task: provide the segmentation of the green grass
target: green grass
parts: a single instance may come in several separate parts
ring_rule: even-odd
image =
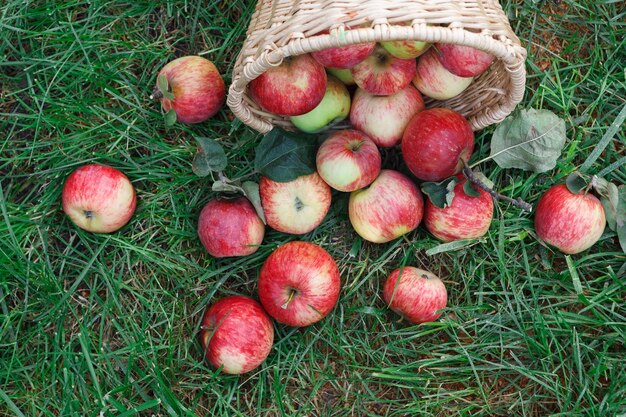
[[[255,1],[168,0],[161,2],[6,0],[0,6],[0,127],[5,136],[0,142],[0,415],[37,416],[620,416],[626,415],[626,260],[613,233],[606,233],[597,245],[583,254],[567,257],[539,244],[533,233],[532,216],[500,203],[488,236],[460,250],[426,255],[438,243],[422,229],[384,246],[360,242],[346,220],[346,197],[338,194],[326,222],[303,239],[320,244],[336,258],[342,274],[342,294],[336,309],[324,320],[303,330],[276,325],[276,343],[267,361],[252,373],[237,377],[217,373],[205,362],[197,336],[201,316],[208,302],[229,294],[255,295],[257,273],[263,261],[277,245],[297,238],[269,230],[263,245],[252,257],[216,261],[204,252],[194,228],[201,207],[212,197],[210,179],[199,179],[191,171],[196,135],[223,139],[230,162],[226,174],[233,179],[250,173],[258,134],[230,118],[226,107],[211,121],[197,126],[165,128],[158,106],[148,99],[158,69],[176,56],[201,53],[216,63],[228,83]],[[542,192],[581,165],[626,103],[626,7],[618,0],[563,0],[559,6],[549,1],[511,0],[502,2],[515,31],[529,51],[527,92],[522,107],[548,108],[568,121],[568,142],[555,170],[539,175],[499,168],[490,161],[480,166],[505,194],[536,202]],[[122,231],[109,235],[86,234],[69,222],[59,206],[63,181],[74,168],[90,161],[110,164],[126,172],[138,190],[139,204],[135,216]],[[384,277],[402,263],[420,266],[442,276],[449,288],[449,305],[439,322],[411,327],[387,310],[380,294]],[[592,168],[595,173],[624,157],[626,138],[622,128]],[[478,134],[475,161],[488,154],[492,127]],[[617,163],[606,177],[619,184],[626,183],[625,167]]]

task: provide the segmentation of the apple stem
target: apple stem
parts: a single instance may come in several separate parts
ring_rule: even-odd
[[[289,294],[288,298],[284,304],[282,305],[281,306],[282,309],[287,309],[289,305],[293,299],[297,292],[296,290],[292,289],[291,288]]]
[[[532,205],[526,202],[520,198],[516,199],[513,199],[507,196],[503,195],[492,189],[480,180],[474,173],[466,160],[462,159],[463,165],[463,172],[467,179],[480,188],[484,190],[490,194],[494,199],[508,202],[517,207],[529,213],[532,212]]]
[[[164,97],[163,93],[161,92],[159,88],[155,88],[152,92],[149,98],[152,100],[159,100]]]

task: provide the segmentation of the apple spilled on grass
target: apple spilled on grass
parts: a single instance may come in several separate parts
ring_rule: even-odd
[[[136,208],[136,196],[134,188],[127,176],[117,169],[102,164],[89,164],[78,168],[69,175],[64,184],[62,192],[62,206],[64,211],[76,225],[85,230],[98,233],[110,233],[118,230],[128,223]]]

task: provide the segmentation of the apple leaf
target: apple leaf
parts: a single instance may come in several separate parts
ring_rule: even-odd
[[[517,168],[538,173],[544,172],[554,168],[564,146],[566,139],[565,121],[548,110],[537,110],[532,108],[528,110],[521,110],[508,117],[495,129],[491,143],[491,152],[490,156],[501,168]]]
[[[171,109],[165,113],[164,117],[166,126],[170,127],[172,126],[176,123],[177,117],[176,112],[173,110],[175,109]]]
[[[616,208],[615,221],[615,225],[618,238],[622,249],[626,254],[626,185],[622,185],[618,187],[618,199]]]
[[[587,188],[590,182],[590,178],[586,175],[581,173],[578,171],[573,171],[566,179],[565,184],[568,189],[572,194],[576,194],[580,193],[583,189]]]
[[[244,193],[244,190],[240,187],[232,183],[226,181],[220,180],[216,180],[212,185],[212,191],[216,192],[237,193]]]
[[[480,193],[477,189],[475,185],[469,180],[468,180],[463,184],[463,189],[466,195],[473,197],[480,197]]]
[[[307,175],[316,171],[316,164],[315,160],[317,148],[317,139],[313,136],[295,132],[288,132],[279,128],[274,128],[267,134],[264,137],[256,148],[255,163],[255,168],[258,172],[276,182],[286,182],[291,181],[303,175]]]
[[[600,200],[603,206],[608,226],[611,230],[616,231],[616,220],[620,196],[618,187],[614,184],[606,181],[606,184],[598,185],[595,189],[600,196]]]
[[[213,139],[204,137],[197,137],[196,140],[198,144],[198,150],[193,160],[192,167],[193,172],[200,177],[204,177],[208,175],[213,171],[223,171],[227,166],[228,161],[222,145]]]
[[[159,91],[163,96],[165,98],[169,100],[174,100],[175,98],[174,94],[170,91],[167,77],[163,74],[162,74],[157,77],[157,87]]]
[[[247,181],[242,184],[242,188],[245,196],[250,200],[258,215],[260,217],[264,224],[267,224],[263,208],[261,202],[259,188],[259,184],[252,181]]]
[[[427,195],[432,203],[437,207],[442,209],[447,207],[452,204],[452,201],[454,197],[454,188],[458,181],[456,177],[451,177],[439,182],[424,182],[421,186],[422,192]]]

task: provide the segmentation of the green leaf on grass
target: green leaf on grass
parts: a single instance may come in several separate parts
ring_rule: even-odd
[[[169,100],[174,100],[175,98],[174,94],[169,90],[169,85],[167,77],[162,74],[157,77],[157,87],[163,96],[165,98]]]
[[[261,202],[259,188],[259,184],[252,181],[247,181],[242,184],[242,188],[245,196],[250,200],[258,215],[260,217],[264,224],[267,224],[263,208]]]
[[[314,136],[293,132],[288,132],[279,128],[274,128],[264,137],[256,148],[255,163],[255,168],[258,172],[276,182],[286,182],[291,181],[303,175],[311,174],[316,171],[316,166],[315,159],[317,148],[317,141]]]
[[[197,137],[196,140],[198,144],[198,150],[193,160],[192,167],[193,172],[200,177],[204,177],[208,175],[213,171],[223,171],[227,166],[228,161],[224,149],[221,144],[213,139],[204,137]]]
[[[564,146],[566,139],[565,121],[548,110],[531,109],[521,110],[506,118],[495,130],[491,142],[491,157],[501,168],[516,168],[533,171],[537,173],[544,172],[554,168]]]
[[[170,127],[172,126],[176,123],[177,117],[176,113],[173,108],[169,110],[169,111],[165,113],[164,117],[166,126]]]
[[[566,186],[571,193],[577,194],[587,187],[589,186],[590,179],[587,175],[583,174],[578,171],[575,171],[568,175],[565,182]]]
[[[424,182],[421,186],[422,192],[427,195],[432,203],[437,207],[442,209],[451,205],[455,194],[454,189],[458,181],[456,177],[451,177],[439,182]]]
[[[618,199],[615,218],[616,224],[616,230],[618,237],[622,250],[626,253],[626,185],[622,185],[618,187]]]

